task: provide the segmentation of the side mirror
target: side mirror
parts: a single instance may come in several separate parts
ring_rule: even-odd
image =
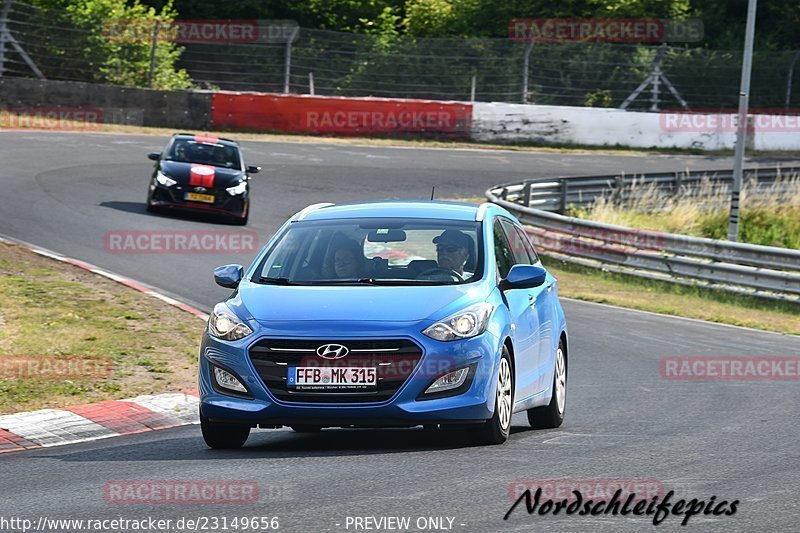
[[[216,283],[221,286],[226,288],[235,289],[239,284],[243,276],[243,266],[236,264],[231,264],[218,267],[214,270],[214,278]]]
[[[530,288],[540,286],[545,283],[547,271],[541,267],[530,265],[519,264],[513,266],[505,279],[500,282],[499,286],[500,290]]]
[[[152,152],[147,154],[147,157],[151,160],[155,161],[159,160],[161,156],[161,152]]]
[[[261,167],[257,166],[247,166],[246,170],[248,174],[256,174],[260,172],[261,171]]]

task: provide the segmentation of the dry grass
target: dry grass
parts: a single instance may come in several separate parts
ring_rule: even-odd
[[[683,188],[676,194],[659,188],[653,183],[634,182],[617,195],[609,195],[598,198],[590,208],[574,210],[574,214],[582,218],[630,227],[720,239],[726,235],[730,194],[727,186],[706,177],[696,186]],[[752,179],[746,182],[741,193],[741,240],[756,244],[800,248],[800,177],[795,175],[781,178],[769,186],[759,186]]]

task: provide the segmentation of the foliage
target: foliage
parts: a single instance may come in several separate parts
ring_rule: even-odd
[[[45,38],[50,54],[42,54],[57,59],[51,64],[47,64],[44,69],[49,77],[73,79],[77,78],[79,66],[69,60],[78,56],[93,66],[94,70],[82,73],[92,77],[86,80],[128,86],[148,86],[153,41],[116,34],[116,28],[130,27],[133,22],[137,28],[153,28],[157,21],[161,26],[170,24],[177,14],[169,1],[158,10],[135,1],[126,3],[115,0],[33,0],[34,4],[42,8],[44,16],[51,25],[54,21],[77,31],[69,31],[69,41]],[[191,86],[191,79],[185,70],[175,69],[182,49],[169,41],[156,41],[152,87],[156,89],[183,89]],[[42,33],[47,33],[49,28],[41,24]]]

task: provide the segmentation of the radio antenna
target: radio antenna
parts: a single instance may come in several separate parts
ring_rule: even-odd
[[[431,196],[431,201],[435,200],[434,199],[435,193],[435,186],[432,187]]]

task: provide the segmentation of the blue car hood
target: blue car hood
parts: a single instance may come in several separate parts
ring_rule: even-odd
[[[263,285],[248,283],[240,286],[237,298],[249,312],[252,318],[260,322],[287,321],[391,321],[411,322],[432,318],[437,320],[467,305],[483,300],[489,296],[484,284],[471,284],[455,286],[430,286],[420,287],[398,286],[387,287],[369,286],[345,286],[294,287]]]

